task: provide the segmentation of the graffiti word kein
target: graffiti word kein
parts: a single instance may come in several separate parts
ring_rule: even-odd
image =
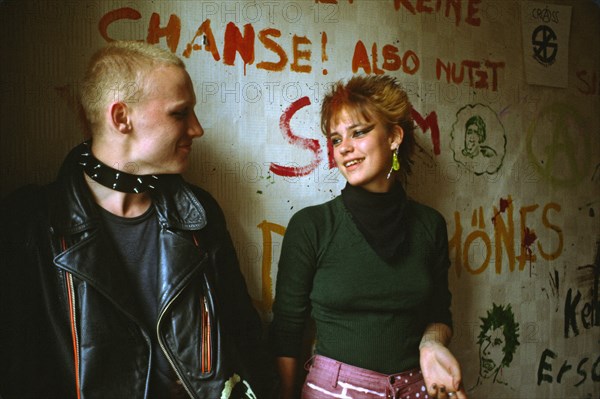
[[[589,302],[585,302],[580,305],[582,294],[578,289],[574,295],[573,290],[570,288],[567,293],[565,301],[564,314],[565,319],[564,324],[564,334],[565,338],[569,338],[571,329],[573,332],[573,336],[577,336],[580,332],[577,315],[578,313],[581,324],[585,329],[589,329],[595,326],[600,326],[600,303],[597,298],[592,298]]]
[[[481,21],[478,15],[479,10],[476,6],[481,3],[481,0],[468,0],[464,2],[452,0],[438,0],[434,2],[435,6],[429,6],[427,1],[419,0],[394,0],[394,6],[396,10],[406,9],[408,11],[412,14],[430,14],[434,12],[438,13],[443,12],[446,17],[449,18],[453,15],[456,26],[459,26],[461,19],[461,14],[465,15],[464,22],[473,26],[480,26]],[[463,3],[465,6],[463,9]]]

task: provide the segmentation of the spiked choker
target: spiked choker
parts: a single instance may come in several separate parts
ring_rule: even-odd
[[[159,181],[159,176],[155,175],[136,175],[117,170],[105,164],[93,156],[91,149],[91,141],[86,141],[80,145],[81,149],[79,160],[79,164],[83,167],[84,172],[93,180],[102,185],[113,190],[126,193],[142,193],[157,188]]]

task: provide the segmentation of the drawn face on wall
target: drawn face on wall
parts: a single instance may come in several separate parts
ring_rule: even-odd
[[[504,330],[502,326],[492,329],[490,329],[485,332],[482,342],[480,344],[480,373],[483,378],[491,378],[502,366],[504,355],[505,341]]]
[[[472,124],[468,125],[465,134],[465,150],[466,154],[473,156],[479,152],[480,136],[479,126],[473,122]]]

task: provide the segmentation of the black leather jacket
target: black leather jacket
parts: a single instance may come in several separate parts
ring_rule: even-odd
[[[103,228],[97,207],[79,169],[63,172],[57,181],[45,187],[26,187],[3,201],[1,210],[0,325],[0,398],[147,398],[149,366],[153,363],[149,334],[158,334],[161,347],[190,397],[216,399],[230,391],[230,397],[264,397],[267,365],[261,340],[261,322],[251,302],[220,207],[208,193],[187,183],[179,176],[171,176],[152,200],[160,223],[159,240],[160,265],[159,278],[160,317],[155,331],[145,331],[136,320],[137,311],[122,276],[119,260]]]

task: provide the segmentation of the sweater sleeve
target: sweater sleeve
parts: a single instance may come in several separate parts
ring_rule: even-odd
[[[447,229],[445,221],[441,214],[435,212],[434,234],[432,267],[431,271],[433,280],[433,293],[430,304],[430,314],[429,323],[442,323],[447,325],[452,328],[452,317],[450,309],[451,303],[451,293],[449,289],[448,276],[448,272],[450,265],[448,242]]]
[[[316,217],[309,207],[295,214],[290,220],[283,240],[276,281],[276,293],[273,308],[273,320],[270,327],[270,337],[272,349],[275,356],[280,357],[300,357],[305,324],[310,311],[310,294],[312,289],[313,279],[316,268],[318,253],[318,239]]]

